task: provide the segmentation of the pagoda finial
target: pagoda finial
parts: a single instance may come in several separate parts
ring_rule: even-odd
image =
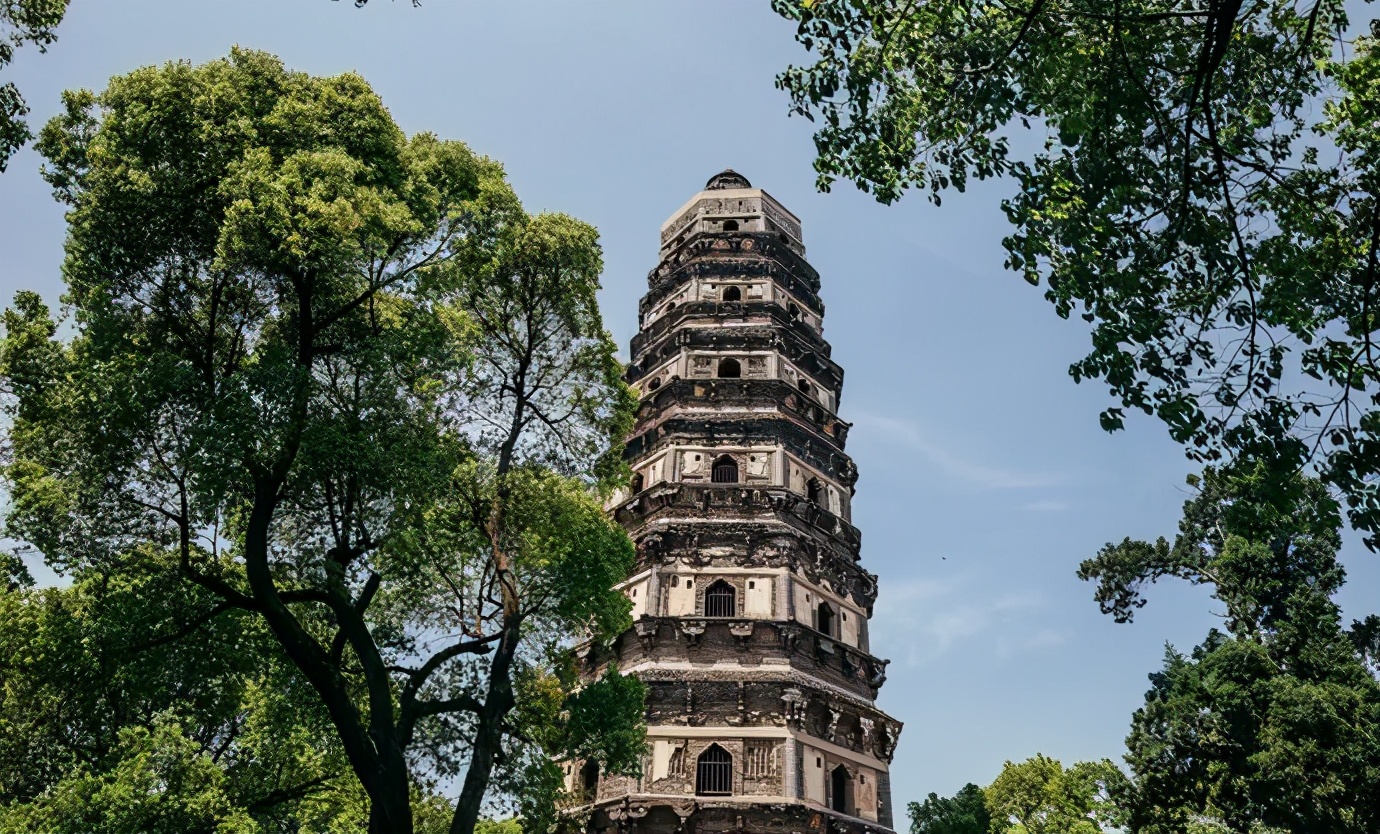
[[[716,190],[746,188],[752,188],[747,178],[729,168],[711,177],[705,186],[705,190]]]

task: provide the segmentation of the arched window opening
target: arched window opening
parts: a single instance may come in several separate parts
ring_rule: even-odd
[[[732,617],[737,615],[736,602],[736,589],[724,580],[718,580],[707,589],[705,597],[705,617]]]
[[[582,799],[587,802],[592,802],[597,798],[597,794],[600,772],[598,761],[590,760],[585,762],[580,773],[580,791]]]
[[[737,359],[730,358],[726,358],[719,361],[717,377],[722,378],[741,378],[741,366]]]
[[[731,754],[717,744],[713,744],[697,758],[696,787],[696,795],[713,795],[724,796],[732,794],[733,775],[732,770],[733,762]]]
[[[807,496],[807,500],[813,503],[819,504],[823,492],[822,483],[816,478],[812,478],[806,483]]]
[[[807,395],[812,395],[813,391],[813,386],[808,381],[803,378],[798,380],[798,389],[803,393]]]
[[[739,231],[739,225],[736,220],[728,220],[723,222],[723,231]]]
[[[631,490],[633,494],[641,492],[644,487],[644,476],[639,473],[633,475],[631,482]]]
[[[849,799],[848,794],[851,781],[846,768],[842,765],[838,765],[832,770],[830,782],[830,809],[840,813],[849,813]]]
[[[799,319],[801,314],[800,309],[795,303],[790,303],[788,306],[788,315],[791,320],[795,320]]]
[[[834,632],[834,623],[835,613],[831,606],[826,602],[820,602],[817,609],[816,627],[818,631],[826,635],[833,636]]]
[[[721,295],[722,301],[729,302],[737,302],[741,301],[741,289],[737,286],[729,286],[724,288]]]
[[[648,391],[654,391],[658,390],[661,386],[662,382],[660,377],[656,377],[648,383]]]
[[[739,483],[738,463],[730,456],[724,455],[716,460],[713,464],[711,478],[711,483]]]

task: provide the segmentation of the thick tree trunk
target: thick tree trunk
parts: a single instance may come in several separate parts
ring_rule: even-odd
[[[504,720],[515,704],[511,678],[512,664],[521,636],[521,619],[515,615],[507,615],[504,621],[504,633],[491,661],[489,682],[484,707],[480,714],[470,762],[448,834],[472,834],[491,780],[494,765],[501,752]]]
[[[402,752],[394,743],[392,733],[369,732],[344,682],[323,649],[302,626],[280,597],[268,563],[268,533],[274,508],[276,484],[257,484],[255,500],[246,529],[245,563],[251,594],[288,657],[301,672],[321,698],[353,770],[370,800],[370,834],[413,834],[408,773]],[[391,702],[387,717],[391,725]]]

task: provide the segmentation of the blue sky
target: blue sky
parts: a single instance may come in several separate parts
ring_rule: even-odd
[[[849,446],[861,472],[853,519],[863,531],[865,565],[881,577],[872,646],[893,663],[879,703],[906,724],[892,774],[895,805],[993,779],[1003,763],[1042,752],[1066,761],[1119,756],[1129,721],[1168,642],[1188,649],[1218,621],[1207,594],[1172,583],[1156,588],[1135,624],[1119,626],[1099,613],[1075,566],[1108,540],[1173,534],[1190,466],[1157,422],[1134,418],[1120,435],[1105,435],[1096,419],[1107,398],[1097,385],[1074,385],[1065,369],[1087,349],[1086,325],[1058,319],[1036,289],[1001,268],[1005,221],[998,204],[1009,183],[982,183],[936,207],[914,197],[888,208],[842,184],[826,195],[814,191],[810,123],[791,117],[772,77],[804,54],[765,0],[539,2],[373,1],[364,9],[326,0],[187,0],[100,2],[77,0],[47,55],[25,47],[7,75],[28,97],[36,126],[56,111],[62,88],[101,88],[110,75],[173,59],[205,60],[224,55],[232,44],[272,51],[293,68],[324,75],[355,69],[372,83],[403,128],[461,140],[502,162],[528,209],[565,211],[599,227],[608,264],[601,299],[607,324],[623,346],[635,331],[637,303],[656,258],[658,225],[717,171],[732,166],[802,217],[809,258],[822,274],[826,335],[846,373],[841,415],[854,423]],[[0,177],[0,297],[31,287],[56,302],[64,227],[62,212],[37,174],[38,157],[25,150]],[[1341,598],[1353,616],[1370,613],[1380,595],[1380,562],[1349,535],[1345,559],[1351,579]]]

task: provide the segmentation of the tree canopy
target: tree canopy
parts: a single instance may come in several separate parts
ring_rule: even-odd
[[[937,0],[926,2],[773,0],[777,11],[798,22],[798,40],[818,58],[778,77],[798,113],[818,121],[816,166],[823,189],[842,176],[888,203],[917,188],[938,201],[947,189],[963,190],[970,178],[1008,177],[1015,182],[1003,208],[1013,227],[1005,242],[1007,267],[1040,285],[1060,317],[1079,316],[1092,324],[1092,351],[1069,369],[1075,380],[1101,379],[1117,402],[1100,416],[1104,429],[1121,429],[1128,410],[1156,415],[1195,460],[1272,459],[1283,469],[1314,465],[1325,482],[1345,495],[1354,524],[1374,538],[1380,527],[1380,357],[1375,343],[1379,214],[1380,140],[1375,113],[1380,65],[1372,37],[1350,37],[1344,0],[1212,0],[1208,2],[1061,0]]]
[[[982,789],[975,784],[969,782],[954,797],[941,797],[932,791],[922,803],[912,802],[908,804],[911,834],[988,834],[991,818]]]
[[[1200,490],[1186,505],[1175,543],[1123,541],[1083,563],[1079,576],[1099,583],[1096,595],[1104,611],[1125,622],[1143,602],[1142,585],[1170,575],[1208,586],[1224,605],[1225,634],[1216,630],[1188,656],[1168,648],[1163,669],[1151,676],[1152,687],[1133,719],[1126,758],[1132,775],[1117,797],[1131,831],[1161,834],[1190,830],[1250,833],[1266,828],[1298,833],[1322,831],[1361,834],[1380,827],[1380,743],[1372,729],[1380,725],[1380,684],[1368,664],[1376,621],[1373,616],[1344,630],[1333,596],[1345,579],[1336,557],[1341,544],[1339,509],[1320,482],[1297,475],[1281,476],[1259,466],[1244,472],[1210,469],[1190,482]]]
[[[0,3],[0,71],[13,61],[14,51],[29,42],[42,51],[56,39],[55,30],[65,14],[69,0],[6,0]],[[11,82],[0,83],[0,174],[6,170],[9,160],[15,152],[33,137],[25,118],[29,112],[29,108],[17,87]]]
[[[212,601],[203,590],[178,580],[173,553],[146,548],[128,557],[117,572],[83,571],[67,588],[10,588],[0,594],[0,832],[143,834],[147,832],[241,831],[256,834],[361,826],[368,812],[325,716],[261,622],[242,611],[200,623],[194,615]]]
[[[353,73],[323,79],[287,70],[272,55],[237,49],[220,61],[145,68],[111,80],[104,92],[73,91],[39,138],[47,179],[69,207],[63,331],[36,295],[22,292],[8,312],[1,364],[11,425],[4,476],[13,500],[5,528],[62,571],[118,573],[131,555],[151,546],[173,553],[169,571],[201,595],[186,617],[189,627],[252,614],[316,699],[366,800],[371,831],[414,831],[414,798],[422,775],[454,776],[462,787],[449,830],[470,834],[486,800],[522,797],[536,814],[553,800],[552,757],[582,751],[616,771],[636,768],[641,732],[641,685],[615,672],[576,693],[568,653],[575,639],[607,640],[628,625],[629,602],[613,588],[633,564],[632,543],[602,511],[601,497],[622,475],[619,448],[634,406],[594,300],[602,261],[595,229],[563,214],[526,214],[497,163],[430,134],[404,135],[368,85]],[[602,715],[598,722],[564,720],[585,713]]]

